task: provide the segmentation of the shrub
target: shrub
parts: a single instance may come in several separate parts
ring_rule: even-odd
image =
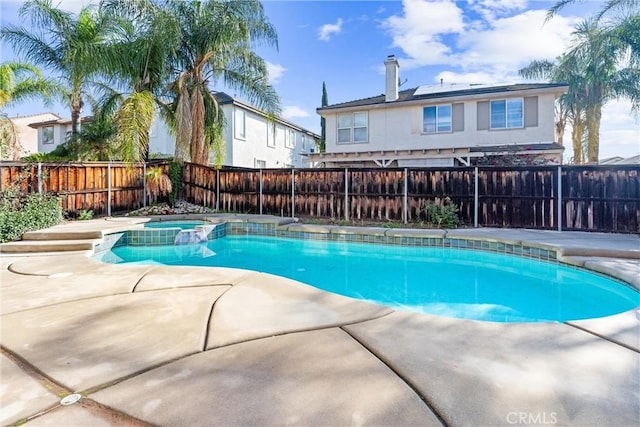
[[[90,220],[93,218],[93,214],[94,214],[92,210],[88,210],[84,209],[80,211],[78,215],[78,220]]]
[[[438,228],[457,228],[461,223],[458,214],[459,209],[457,205],[453,203],[449,197],[446,197],[441,205],[435,203],[430,201],[425,205],[425,212],[429,225]]]
[[[0,197],[0,242],[5,242],[19,239],[22,234],[26,232],[49,227],[62,221],[63,215],[59,197],[53,196],[36,194],[22,195],[12,191],[4,191]]]

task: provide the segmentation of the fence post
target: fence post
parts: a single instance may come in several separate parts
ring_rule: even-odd
[[[557,213],[558,231],[562,231],[562,216],[563,212],[562,203],[562,166],[560,165],[558,166],[557,191]]]
[[[37,171],[38,189],[38,193],[41,194],[42,194],[42,164],[40,161],[37,165]]]
[[[404,167],[404,189],[403,210],[403,220],[404,224],[408,224],[408,173],[408,169]]]
[[[348,168],[345,168],[345,205],[344,209],[345,221],[349,221],[349,200],[348,202],[349,195],[348,184],[349,186],[348,172]]]
[[[218,169],[216,169],[216,213],[219,213],[219,209],[220,203],[219,204],[220,193],[219,189],[220,185],[220,170]]]
[[[475,166],[474,171],[474,228],[478,228],[479,205],[479,183],[478,168],[479,167]]]
[[[295,170],[293,167],[291,170],[291,217],[294,218],[295,216]]]
[[[107,185],[108,189],[107,206],[107,216],[111,217],[111,167],[111,163],[109,160],[107,171]]]
[[[143,207],[146,207],[147,205],[147,200],[146,196],[147,192],[146,185],[146,170],[147,162],[143,163],[143,175],[142,179],[143,183]]]
[[[263,181],[262,168],[260,168],[259,171],[259,214],[262,215],[263,213]]]

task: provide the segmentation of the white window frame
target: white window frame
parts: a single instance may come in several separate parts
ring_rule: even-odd
[[[518,98],[510,98],[495,100],[490,101],[489,122],[489,128],[492,130],[515,129],[520,129],[524,128],[524,98],[520,97]],[[504,110],[504,126],[494,126],[493,118],[494,114],[493,110],[494,108],[494,104],[498,103],[501,102],[505,103]],[[519,119],[519,123],[515,124],[509,122],[509,106],[514,105],[518,102],[520,109],[521,113]]]
[[[246,140],[246,112],[240,108],[236,108],[234,115],[234,133],[236,139]]]
[[[274,148],[276,147],[276,128],[275,123],[271,123],[267,122],[267,135],[266,139],[267,143],[267,147]]]
[[[453,108],[452,104],[440,104],[436,105],[423,106],[423,127],[422,134],[449,133],[453,132]],[[436,114],[435,119],[435,130],[431,131],[426,130],[426,126],[425,119],[424,115],[426,110],[431,108],[435,109]],[[449,107],[449,116],[448,129],[440,130],[441,123],[440,122],[441,113],[440,112],[441,108],[446,108],[444,107]]]
[[[254,158],[254,168],[258,169],[262,169],[266,168],[266,160],[258,159],[259,158]]]
[[[284,146],[286,137],[286,130],[287,129],[282,126],[275,126],[275,142],[277,146]]]
[[[42,128],[42,136],[43,144],[45,145],[49,145],[54,144],[54,127],[52,126],[47,126]]]
[[[285,148],[287,148],[291,149],[295,147],[295,130],[286,127],[285,132]]]
[[[356,144],[367,143],[369,142],[368,121],[368,111],[360,111],[358,112],[338,114],[336,123],[337,129],[336,138],[337,144]],[[364,129],[366,137],[363,139],[356,140],[357,131]],[[356,117],[364,114],[364,121],[367,123],[363,126],[362,124],[356,124]],[[347,129],[349,134],[349,140],[345,139],[341,140],[341,130],[344,136]],[[348,126],[345,124],[341,126],[341,117],[348,120]]]

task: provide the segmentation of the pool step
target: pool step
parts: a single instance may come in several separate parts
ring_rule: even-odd
[[[103,241],[101,239],[81,239],[79,240],[52,240],[48,241],[26,240],[4,243],[0,245],[0,252],[5,253],[32,253],[55,252],[78,251],[94,250],[95,246]]]
[[[22,241],[39,241],[62,240],[76,240],[97,239],[101,239],[103,235],[102,231],[66,231],[41,230],[37,231],[25,232],[22,236]]]

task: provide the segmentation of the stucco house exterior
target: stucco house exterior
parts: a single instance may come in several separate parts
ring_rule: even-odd
[[[305,155],[309,162],[321,162],[328,167],[391,167],[452,166],[477,164],[480,159],[515,154],[543,160],[548,163],[561,163],[563,148],[555,139],[555,100],[567,90],[567,85],[533,83],[494,85],[466,85],[444,84],[419,87],[400,91],[398,81],[399,62],[392,54],[385,62],[386,73],[385,94],[373,97],[331,105],[316,110],[326,121],[326,153],[310,152]]]
[[[18,141],[21,147],[21,152],[16,154],[20,157],[24,157],[37,152],[41,151],[39,145],[38,129],[31,126],[34,123],[55,121],[61,119],[58,115],[50,112],[36,114],[23,116],[19,116],[8,118],[13,124],[16,131]]]
[[[214,94],[225,116],[226,126],[224,131],[225,153],[224,166],[260,168],[306,167],[310,165],[303,161],[302,153],[317,150],[320,136],[289,121],[278,117],[271,119],[266,113],[251,105],[221,92]],[[59,119],[29,124],[37,130],[38,152],[49,152],[66,139],[66,135],[71,129],[70,120]],[[158,115],[152,125],[150,132],[150,154],[169,156],[174,154],[175,138],[164,121]],[[90,117],[82,120],[90,120]]]

